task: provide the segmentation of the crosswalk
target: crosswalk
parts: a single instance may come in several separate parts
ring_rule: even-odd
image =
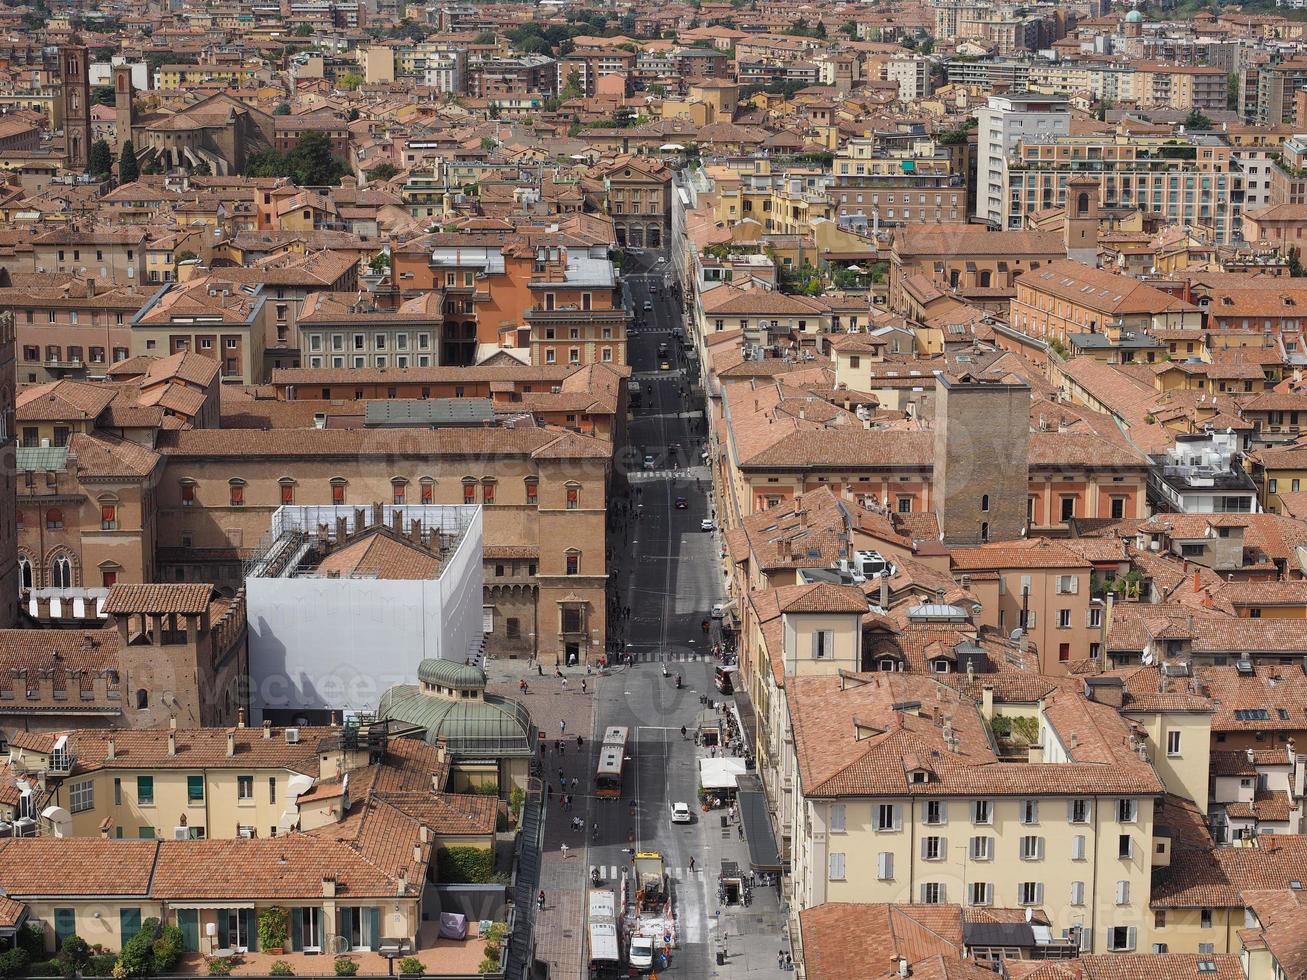
[[[697,662],[707,659],[709,655],[705,653],[698,653],[690,651],[666,651],[654,649],[650,650],[632,650],[628,651],[636,663],[681,662]]]
[[[627,474],[627,481],[633,483],[648,482],[666,479],[688,478],[692,476],[692,468],[663,468],[659,469],[633,471]],[[701,466],[693,469],[703,469]]]
[[[624,871],[629,874],[629,865],[593,865],[598,869],[601,880],[610,883],[618,881]],[[690,872],[687,867],[665,869],[670,879],[678,881],[699,880],[703,873],[702,867],[696,866],[695,872]]]

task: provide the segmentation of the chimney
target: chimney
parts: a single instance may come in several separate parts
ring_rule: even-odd
[[[888,569],[884,569],[879,578],[879,604],[884,611],[889,609],[890,600],[889,579]]]
[[[238,720],[237,727],[242,729],[246,727],[245,710],[244,706],[238,709]]]
[[[263,738],[267,740],[272,738],[272,724],[270,720],[265,720],[263,723]]]
[[[421,843],[415,843],[413,846],[413,858],[414,864],[420,864],[422,861],[422,855],[423,849]]]
[[[987,724],[991,723],[994,715],[993,704],[993,700],[994,696],[992,683],[985,683],[982,687],[981,714]]]
[[[177,753],[177,741],[175,729],[170,729],[167,734],[168,748],[168,755],[173,758]]]
[[[1200,591],[1200,572],[1196,569],[1193,575],[1193,591],[1196,593]]]
[[[321,880],[322,886],[322,896],[325,898],[334,898],[336,894],[336,877],[329,875],[324,875]]]
[[[397,895],[402,896],[406,894],[408,885],[407,872],[406,868],[400,868],[398,873],[397,888]]]
[[[92,300],[95,296],[96,286],[96,280],[93,278],[88,278],[85,283],[85,297]]]
[[[106,758],[113,761],[116,757],[116,748],[115,739],[111,736],[107,739]]]
[[[226,756],[231,759],[235,754],[235,745],[236,739],[234,730],[228,730],[227,735]]]

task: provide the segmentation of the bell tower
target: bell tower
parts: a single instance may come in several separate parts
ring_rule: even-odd
[[[1099,228],[1099,205],[1100,187],[1098,181],[1084,176],[1067,179],[1064,219],[1065,245],[1068,257],[1092,267],[1097,267]]]
[[[92,140],[88,49],[83,45],[69,45],[59,48],[60,70],[65,139],[65,158],[69,169],[85,169],[89,161],[89,153]]]
[[[116,133],[119,148],[125,143],[133,139],[132,129],[134,125],[134,93],[132,81],[132,71],[130,65],[116,65],[113,69],[113,80],[116,120]]]

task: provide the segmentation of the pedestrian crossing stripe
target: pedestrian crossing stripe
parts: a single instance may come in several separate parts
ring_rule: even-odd
[[[599,873],[601,880],[611,883],[619,880],[624,870],[629,873],[629,866],[609,865],[595,865]],[[684,868],[665,868],[668,877],[673,880],[686,880],[692,875],[697,878],[702,872],[702,868],[698,867],[692,872],[686,867]]]

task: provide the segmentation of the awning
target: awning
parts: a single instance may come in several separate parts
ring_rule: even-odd
[[[781,871],[781,861],[768,813],[766,799],[760,790],[740,790],[737,795],[740,817],[745,829],[749,852],[751,868],[756,871],[777,872]]]
[[[252,909],[256,907],[254,902],[230,901],[212,901],[210,902],[167,902],[168,907],[174,910],[213,910]]]
[[[706,789],[736,789],[737,778],[746,772],[745,761],[740,758],[711,758],[700,758],[700,785]]]

